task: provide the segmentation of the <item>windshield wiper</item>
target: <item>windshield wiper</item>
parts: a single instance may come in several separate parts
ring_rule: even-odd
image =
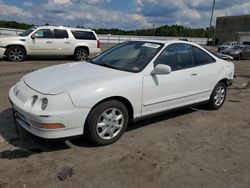
[[[106,63],[102,64],[95,64],[98,65],[109,68],[116,69],[118,69],[108,64],[104,64]]]

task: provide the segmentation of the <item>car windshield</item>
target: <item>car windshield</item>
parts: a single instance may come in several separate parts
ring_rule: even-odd
[[[131,72],[139,72],[143,70],[146,66],[160,50],[163,46],[163,44],[159,43],[150,42],[136,41],[128,41],[130,42],[126,42],[119,44],[103,53],[95,58],[91,60],[91,63],[119,70]]]
[[[35,30],[37,28],[31,27],[33,28],[30,28],[19,34],[19,36],[27,36]]]

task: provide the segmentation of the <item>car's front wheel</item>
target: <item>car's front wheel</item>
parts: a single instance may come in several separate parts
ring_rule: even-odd
[[[227,90],[226,92],[227,87],[226,87],[225,83],[221,82],[219,82],[215,87],[210,97],[210,99],[208,104],[210,108],[210,109],[215,110],[220,108],[223,104],[226,98],[226,96]]]
[[[97,145],[106,145],[111,144],[117,141],[122,135],[126,129],[128,125],[129,116],[128,113],[126,106],[122,103],[118,101],[114,100],[110,100],[112,101],[107,101],[100,104],[95,107],[90,113],[87,119],[86,128],[85,126],[85,131],[84,131],[88,139],[93,143]]]
[[[25,60],[27,56],[26,52],[22,47],[16,46],[11,46],[13,47],[9,47],[7,50],[6,55],[8,59],[9,60],[15,62],[21,62]]]

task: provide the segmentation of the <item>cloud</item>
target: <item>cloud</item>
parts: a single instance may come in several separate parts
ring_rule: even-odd
[[[110,28],[133,29],[152,28],[153,25],[158,26],[167,24],[169,25],[178,24],[195,28],[200,27],[207,27],[209,23],[213,0],[130,0],[125,2],[133,6],[133,8],[128,9],[119,7],[119,10],[116,10],[118,0],[44,0],[39,4],[34,0],[23,1],[22,6],[21,6],[16,3],[16,6],[12,5],[8,5],[7,1],[0,0],[0,17],[3,19],[7,19],[36,24],[42,24],[46,23],[58,25],[65,25],[74,26],[79,25],[92,28]],[[214,24],[217,16],[224,16],[246,14],[250,14],[250,0],[216,0],[214,16]],[[112,7],[112,3],[117,4]]]
[[[7,5],[2,1],[0,1],[0,16],[4,17],[2,18],[7,18],[11,16],[27,18],[31,18],[32,16],[30,12],[26,12],[22,9],[16,6],[8,5]]]
[[[213,0],[174,0],[176,1],[170,0],[133,0],[136,6],[136,10],[138,14],[139,14],[146,19],[148,23],[159,25],[170,24],[176,24],[176,23],[187,26],[192,27],[207,27],[209,23],[211,12]],[[249,14],[250,12],[250,4],[249,0],[240,0],[240,4],[238,0],[216,0],[215,7],[214,24],[217,16],[225,16],[232,15]]]
[[[32,2],[28,2],[26,1],[22,4],[27,7],[32,7],[34,4]]]

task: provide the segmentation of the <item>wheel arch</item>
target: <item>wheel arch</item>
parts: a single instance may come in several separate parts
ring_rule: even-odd
[[[230,79],[226,78],[224,78],[222,79],[218,82],[216,83],[221,83],[219,82],[223,83],[228,87],[232,84],[230,84]]]
[[[124,104],[126,107],[128,111],[129,119],[129,123],[133,121],[134,117],[134,109],[131,103],[127,98],[120,96],[110,96],[112,97],[108,97],[104,99],[103,99],[94,105],[91,109],[87,117],[88,117],[92,110],[97,106],[102,103],[107,101],[114,100],[118,101]]]
[[[24,49],[27,55],[28,55],[27,52],[26,47],[24,45],[20,44],[9,44],[11,45],[7,45],[6,48],[4,55],[6,55],[7,52],[10,47],[20,47]]]
[[[76,50],[80,48],[83,48],[87,50],[88,55],[90,55],[90,50],[88,46],[86,45],[79,45],[81,46],[76,46],[74,52],[74,54]]]

